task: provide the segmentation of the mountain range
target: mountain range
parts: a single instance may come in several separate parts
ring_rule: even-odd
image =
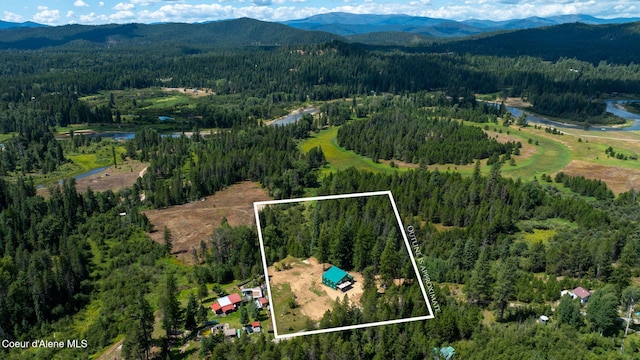
[[[13,29],[0,30],[0,49],[16,49],[20,50],[59,47],[75,48],[82,47],[142,47],[150,48],[157,47],[166,49],[181,48],[187,51],[195,51],[207,48],[261,46],[298,45],[320,43],[335,40],[346,40],[342,37],[331,33],[296,29],[282,24],[262,21],[246,18],[197,24],[177,23],[147,24],[72,25]]]
[[[557,25],[568,23],[580,23],[593,25],[626,23],[640,21],[640,18],[622,18],[604,19],[582,14],[545,17],[532,17],[500,21],[470,19],[461,21],[397,14],[386,15],[370,14],[356,14],[341,12],[334,12],[321,14],[301,19],[285,21],[280,23],[297,29],[322,31],[346,37],[365,34],[383,32],[396,32],[418,34],[430,37],[459,37],[489,32],[495,32],[509,30],[525,29]],[[47,27],[47,25],[30,22],[18,23],[14,22],[0,21],[0,29],[30,28]],[[215,23],[223,21],[212,21],[207,23]]]
[[[355,14],[336,12],[317,15],[302,19],[282,22],[282,23],[295,28],[307,30],[318,30],[344,36],[357,35],[380,32],[398,32],[418,34],[433,37],[458,37],[490,32],[509,30],[525,29],[557,25],[568,23],[581,23],[593,25],[626,23],[640,21],[640,18],[626,18],[602,19],[587,15],[564,15],[548,17],[531,17],[523,19],[516,19],[503,21],[481,20],[472,19],[461,21],[404,15],[385,15]]]
[[[21,22],[23,23],[9,22],[0,20],[0,29],[5,29],[24,28],[45,27],[48,25],[44,25],[33,22]]]
[[[501,56],[533,56],[554,62],[561,57],[578,59],[597,64],[602,61],[625,64],[638,61],[640,57],[640,47],[629,45],[640,43],[640,22],[599,24],[593,25],[577,22],[526,29],[497,31],[463,37],[431,36],[413,32],[374,32],[344,36],[324,31],[296,29],[288,25],[245,18],[236,19],[196,24],[175,23],[153,24],[70,25],[51,27],[37,27],[13,29],[0,29],[0,49],[14,50],[61,49],[73,50],[102,49],[123,49],[127,51],[150,50],[164,53],[193,54],[214,49],[235,48],[256,49],[292,45],[297,46],[339,41],[362,49],[445,54],[452,53]],[[365,18],[358,16],[348,16],[353,26]],[[377,15],[378,22],[391,22],[392,17]],[[438,25],[442,29],[453,24],[449,22]],[[337,18],[342,18],[344,14],[329,14]],[[419,20],[406,18],[406,23]],[[504,22],[503,26],[515,26]],[[456,32],[452,29],[449,34]]]

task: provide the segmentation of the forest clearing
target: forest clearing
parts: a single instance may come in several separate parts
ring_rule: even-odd
[[[164,244],[164,226],[170,231],[172,239],[172,252],[182,261],[187,264],[195,263],[192,250],[200,248],[201,241],[207,241],[215,229],[219,227],[224,218],[232,226],[246,225],[250,226],[255,224],[255,218],[253,210],[253,202],[270,200],[268,194],[259,184],[252,182],[240,182],[201,200],[162,209],[149,210],[145,213],[153,225],[155,231],[149,234],[151,238],[159,243]]]
[[[110,190],[114,192],[133,186],[137,179],[142,176],[143,171],[147,168],[148,164],[133,160],[127,159],[116,166],[118,167],[111,166],[99,172],[76,180],[76,188],[80,191],[85,191],[90,188],[93,192]],[[37,194],[44,196],[48,196],[48,185],[37,189]]]
[[[403,169],[394,169],[387,165],[376,163],[369,158],[358,154],[352,151],[344,149],[337,144],[336,138],[339,127],[330,127],[330,128],[316,132],[314,136],[301,142],[298,147],[301,151],[306,152],[317,146],[320,146],[329,165],[321,169],[320,174],[325,175],[329,173],[353,167],[360,170],[365,170],[375,172],[392,173]]]
[[[328,268],[328,264],[321,264],[314,256],[304,260],[288,257],[277,263],[278,268],[286,265],[286,269],[276,270],[275,265],[269,266],[268,271],[272,288],[277,288],[281,285],[288,284],[302,315],[307,317],[313,321],[319,321],[327,310],[331,310],[336,299],[342,301],[346,294],[352,304],[359,306],[361,297],[363,293],[363,275],[354,271],[348,273],[353,276],[355,281],[351,289],[345,292],[339,291],[322,284],[323,265]],[[279,303],[274,295],[274,309],[277,323],[283,322],[283,327],[278,329],[281,334],[286,331],[288,321],[283,318],[294,315],[285,314],[288,306],[284,303]]]

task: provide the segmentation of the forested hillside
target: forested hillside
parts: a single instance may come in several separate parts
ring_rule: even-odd
[[[477,38],[445,43],[431,46],[433,51],[451,51],[481,55],[517,57],[518,56],[529,56],[542,58],[550,61],[554,61],[560,58],[575,58],[596,65],[602,61],[614,64],[633,64],[638,55],[638,50],[632,49],[620,50],[631,41],[637,41],[639,22],[626,24],[587,25],[582,23],[574,23],[508,32],[491,36],[481,36]]]

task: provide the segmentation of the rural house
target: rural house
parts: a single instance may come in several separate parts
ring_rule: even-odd
[[[591,294],[592,293],[582,287],[578,287],[572,290],[565,290],[561,291],[560,296],[568,295],[573,299],[579,298],[581,303],[581,304],[585,304],[588,300]]]
[[[260,322],[252,322],[251,325],[253,333],[257,333],[261,332],[261,326]]]
[[[353,276],[350,275],[345,271],[335,266],[331,266],[322,276],[322,283],[330,287],[335,290],[340,290],[344,292],[348,290],[352,284]]]
[[[217,314],[221,314],[222,313],[227,314],[237,309],[237,305],[242,302],[242,300],[239,294],[230,294],[230,295],[217,299],[217,301],[211,305],[212,310]]]
[[[261,288],[259,287],[255,287],[257,288],[244,288],[241,290],[243,297],[250,299],[258,299],[263,297],[263,292]]]
[[[573,296],[571,297],[576,298],[580,298],[581,305],[587,302],[591,294],[589,291],[581,287],[576,287],[572,292]]]
[[[259,309],[266,308],[269,303],[268,299],[264,297],[262,297],[260,298],[255,300],[256,307]]]

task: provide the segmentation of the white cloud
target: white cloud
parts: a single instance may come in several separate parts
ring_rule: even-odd
[[[245,17],[269,21],[279,21],[304,18],[314,15],[331,12],[345,12],[359,14],[404,14],[457,20],[476,19],[502,20],[535,16],[550,16],[568,14],[591,14],[598,17],[631,17],[640,16],[638,0],[501,0],[494,1],[482,0],[441,1],[431,0],[408,0],[409,2],[397,3],[369,0],[337,0],[320,3],[308,0],[203,0],[207,4],[193,4],[193,1],[177,0],[120,0],[112,3],[101,1],[96,3],[104,9],[85,15],[67,13],[67,19],[75,18],[80,23],[94,24],[112,22],[124,23],[129,22],[197,22]],[[45,6],[40,6],[37,13],[34,17],[35,21],[51,24],[59,21],[60,15],[57,10],[51,10]],[[20,15],[4,11],[4,19],[22,20]],[[75,6],[86,6],[88,0],[74,0]],[[105,10],[110,7],[110,11]]]
[[[66,15],[67,18],[74,18],[75,16],[75,15],[74,11],[68,11]]]
[[[162,0],[130,0],[132,4],[143,6],[146,6],[160,2]]]
[[[132,11],[128,11],[124,10],[126,11],[119,11],[116,13],[110,15],[109,18],[110,22],[118,23],[129,22],[136,22],[136,16]]]
[[[114,10],[121,11],[127,11],[131,10],[135,8],[135,5],[131,3],[121,3],[123,2],[116,4],[113,8]]]
[[[82,15],[79,17],[80,21],[80,23],[85,24],[97,24],[104,23],[108,22],[108,17],[105,15],[101,14],[97,14],[93,12],[89,13],[91,14],[86,15]]]
[[[20,15],[9,11],[4,11],[2,20],[10,22],[24,22],[24,18]]]
[[[47,8],[49,7],[43,6],[38,6],[39,12],[33,16],[34,21],[40,23],[54,25],[60,18],[60,14],[59,10],[51,10]]]
[[[76,0],[73,5],[76,7],[88,7],[89,5],[82,0]]]

